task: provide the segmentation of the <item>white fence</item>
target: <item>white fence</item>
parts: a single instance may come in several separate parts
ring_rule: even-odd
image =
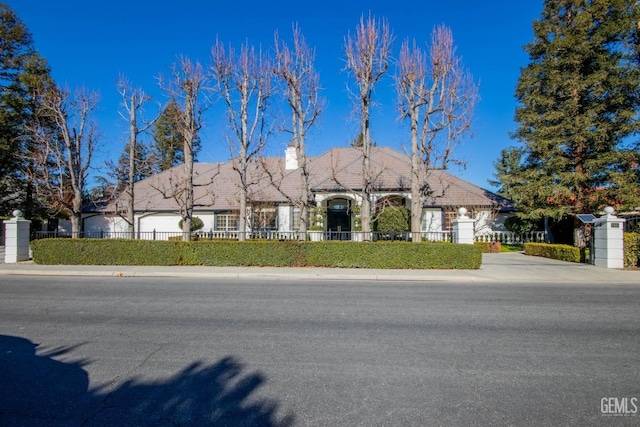
[[[510,232],[494,232],[479,234],[475,236],[475,242],[499,242],[505,244],[522,244],[530,242],[541,243],[547,242],[547,233],[544,231],[536,231],[528,233],[522,234]]]

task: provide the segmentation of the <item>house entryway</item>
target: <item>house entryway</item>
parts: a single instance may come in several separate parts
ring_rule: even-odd
[[[351,225],[352,221],[351,214],[351,202],[349,199],[339,198],[332,199],[327,202],[327,236],[329,240],[351,240]]]

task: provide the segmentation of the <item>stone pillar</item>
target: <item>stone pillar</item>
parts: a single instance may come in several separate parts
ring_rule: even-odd
[[[458,211],[458,218],[452,221],[453,229],[453,243],[470,244],[474,244],[475,232],[475,222],[477,221],[467,216],[467,208],[461,207]]]
[[[605,215],[594,220],[594,265],[607,268],[624,268],[624,251],[623,247],[624,237],[624,220],[613,215],[614,210],[611,206],[604,209]]]
[[[31,221],[23,219],[21,210],[15,210],[13,213],[13,218],[4,222],[5,228],[5,263],[15,263],[21,261],[29,261],[29,238]]]

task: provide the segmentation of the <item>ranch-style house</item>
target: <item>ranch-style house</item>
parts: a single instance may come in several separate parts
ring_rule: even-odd
[[[362,179],[362,151],[356,148],[334,148],[323,154],[307,158],[312,206],[309,230],[318,230],[326,238],[357,236],[359,230]],[[247,183],[250,206],[248,207],[246,232],[248,237],[267,232],[280,238],[297,238],[300,222],[300,210],[294,201],[301,199],[301,170],[298,166],[294,147],[287,147],[284,157],[269,157],[251,161]],[[510,201],[441,170],[433,170],[428,175],[428,196],[423,206],[422,227],[423,240],[445,240],[459,209],[464,206],[476,221],[476,234],[504,231],[503,222],[514,210]],[[224,163],[194,163],[194,217],[198,217],[204,224],[199,232],[215,238],[237,238],[238,227],[240,180],[234,159]],[[184,198],[184,164],[135,183],[135,229],[139,238],[166,239],[181,232],[179,225]],[[374,217],[388,206],[404,206],[410,210],[410,157],[389,147],[372,147],[371,152],[371,166],[373,189]],[[84,235],[98,234],[115,237],[130,230],[125,218],[126,202],[124,194],[120,198],[101,205],[87,206],[83,218]]]

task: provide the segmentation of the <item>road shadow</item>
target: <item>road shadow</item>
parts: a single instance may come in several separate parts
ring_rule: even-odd
[[[107,393],[104,389],[90,390],[85,360],[61,362],[53,357],[69,358],[69,353],[77,347],[55,348],[36,354],[37,345],[24,338],[0,335],[0,426],[67,426],[71,425],[86,426],[163,426],[167,425],[210,426],[228,425],[239,426],[290,426],[296,421],[293,413],[279,418],[277,414],[279,406],[278,401],[257,397],[257,390],[266,383],[266,377],[259,372],[248,372],[236,357],[226,357],[213,364],[196,362],[169,378],[148,382],[132,378]]]

